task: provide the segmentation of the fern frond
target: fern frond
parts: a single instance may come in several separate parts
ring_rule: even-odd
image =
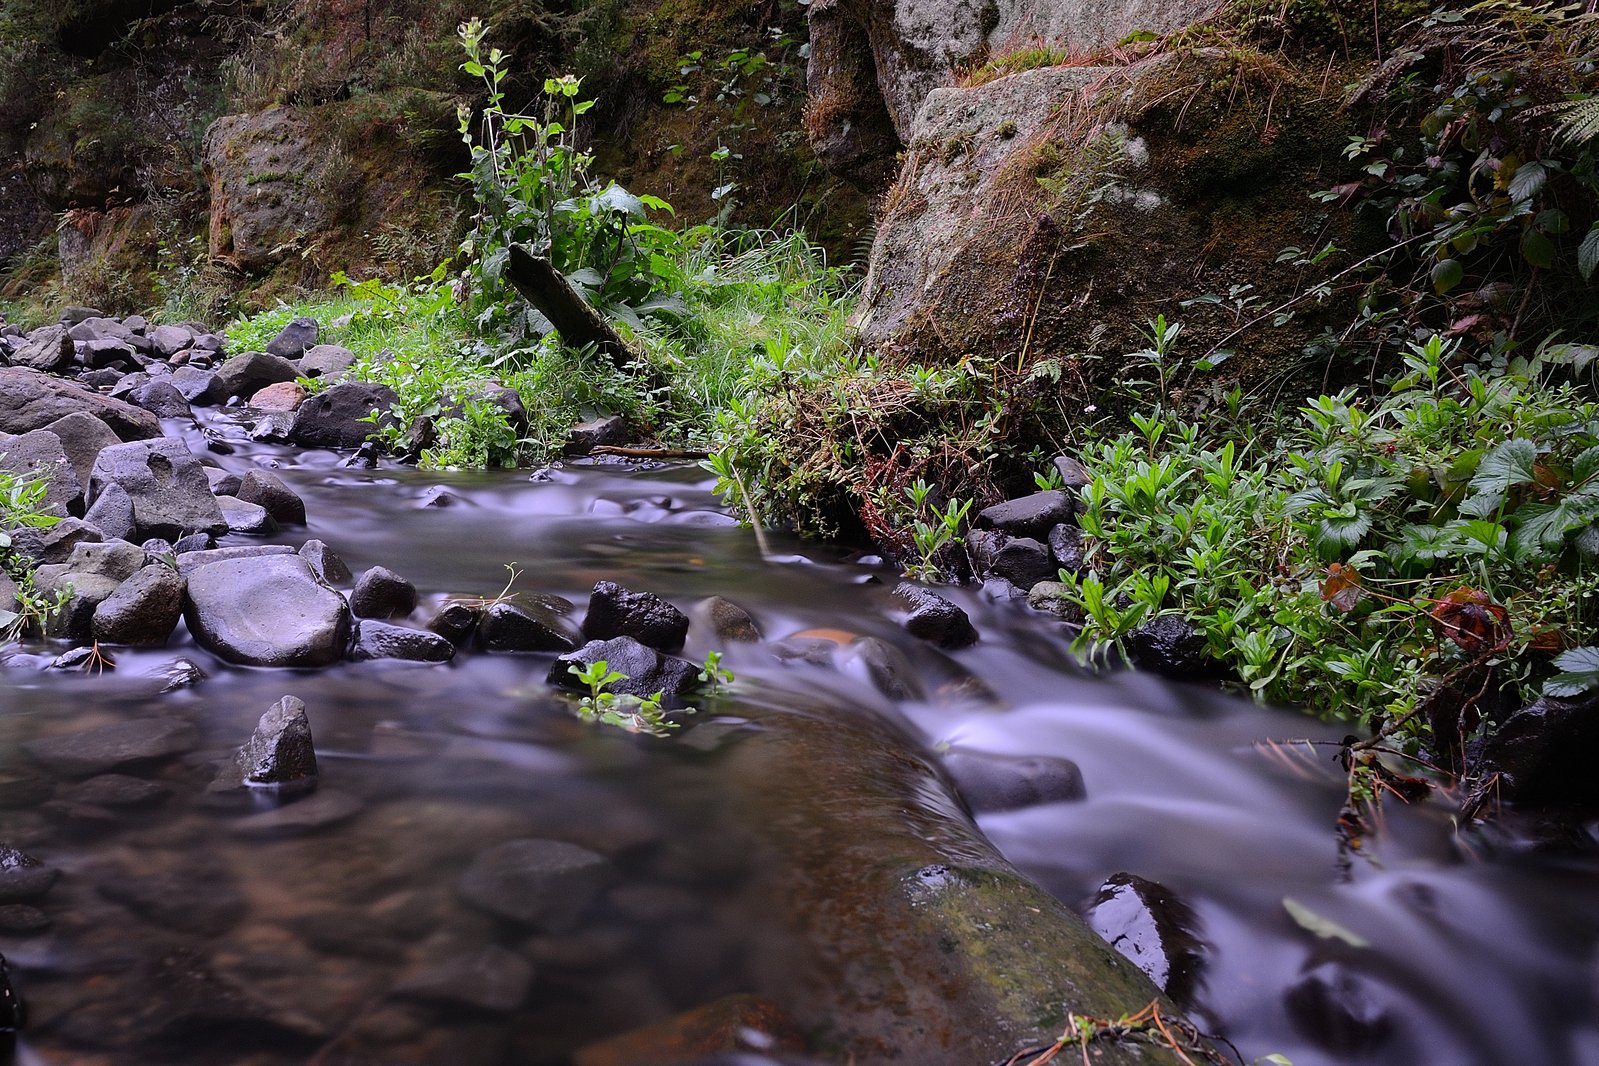
[[[1555,133],[1558,138],[1574,145],[1584,144],[1599,135],[1599,95],[1590,95],[1555,106],[1553,111],[1557,115]]]

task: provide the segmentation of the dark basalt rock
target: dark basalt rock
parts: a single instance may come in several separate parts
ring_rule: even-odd
[[[434,632],[402,627],[367,618],[357,623],[351,658],[355,660],[392,659],[422,662],[445,662],[454,657],[455,645],[446,637]]]
[[[180,439],[167,438],[129,443],[105,448],[97,456],[90,485],[96,495],[112,482],[120,485],[132,499],[138,535],[142,538],[151,536],[175,539],[191,532],[222,533],[228,530],[227,520],[212,494],[203,468]]]
[[[628,444],[631,435],[625,418],[620,415],[609,415],[587,421],[571,428],[564,451],[569,456],[588,455],[596,446],[619,446]]]
[[[117,444],[121,441],[106,423],[86,412],[76,412],[58,419],[43,428],[54,434],[60,441],[81,485],[87,486],[90,482],[95,461],[100,451],[107,447]]]
[[[348,348],[331,344],[317,344],[307,349],[299,359],[299,367],[302,376],[311,378],[322,377],[339,377],[346,373],[356,360],[356,354]]]
[[[267,354],[286,359],[296,359],[305,354],[307,350],[317,346],[320,338],[320,328],[316,319],[309,317],[299,317],[288,323],[266,347]]]
[[[0,903],[13,903],[35,899],[47,893],[59,878],[61,870],[41,863],[38,859],[6,844],[0,842]]]
[[[525,597],[514,600],[502,600],[491,605],[483,614],[478,626],[478,642],[484,650],[492,652],[523,652],[568,651],[577,646],[580,636],[572,625],[556,607],[534,601]]]
[[[12,365],[48,373],[60,371],[72,365],[76,355],[76,347],[67,327],[58,325],[39,328],[30,333],[26,344],[11,355]]]
[[[1348,1058],[1369,1055],[1389,1039],[1395,1024],[1389,996],[1379,985],[1336,962],[1324,962],[1309,970],[1285,992],[1284,999],[1289,1015],[1299,1030],[1320,1046],[1342,1057]]]
[[[557,687],[586,693],[587,689],[570,671],[571,667],[585,668],[604,660],[610,669],[626,674],[625,679],[613,683],[607,690],[619,694],[646,697],[658,691],[663,692],[663,702],[669,706],[682,703],[697,687],[699,666],[684,659],[664,654],[629,637],[622,636],[605,641],[591,641],[575,651],[559,656],[551,667],[546,681]]]
[[[1062,523],[1052,528],[1048,536],[1048,545],[1052,557],[1057,567],[1074,574],[1080,573],[1088,566],[1082,531],[1074,525]]]
[[[612,878],[611,865],[604,856],[568,842],[543,839],[517,839],[504,842],[478,854],[457,882],[458,893],[470,904],[488,913],[548,932],[563,932],[573,928]]]
[[[171,566],[158,562],[145,565],[119,585],[114,592],[95,607],[91,627],[92,635],[97,642],[111,645],[160,646],[166,643],[181,616],[186,582]]]
[[[1209,948],[1198,935],[1199,920],[1190,906],[1164,885],[1122,872],[1104,882],[1086,916],[1096,932],[1145,973],[1181,1006],[1192,1004]]]
[[[357,580],[350,597],[351,610],[358,618],[387,619],[406,616],[414,610],[417,604],[417,590],[410,581],[386,567],[376,566],[364,572]]]
[[[95,527],[108,539],[132,540],[137,534],[137,526],[132,498],[121,485],[113,482],[105,486],[84,515],[84,521]]]
[[[991,573],[995,576],[1007,579],[1024,592],[1040,581],[1051,580],[1057,576],[1057,568],[1044,544],[1031,538],[1021,537],[1007,537],[992,559]]]
[[[63,609],[52,616],[47,627],[49,634],[76,640],[87,640],[92,634],[93,617],[100,604],[111,597],[123,583],[145,565],[145,555],[142,547],[123,541],[78,544],[66,563],[42,565],[35,570],[34,579],[37,590],[48,596],[67,589],[68,597]]]
[[[127,397],[129,401],[163,419],[193,418],[188,400],[169,380],[154,380],[138,387]]]
[[[464,644],[475,632],[482,614],[482,607],[459,601],[453,601],[443,605],[426,624],[428,629],[450,641],[454,645]]]
[[[758,643],[763,639],[759,626],[748,612],[737,604],[721,596],[712,596],[700,602],[694,609],[695,623],[702,625],[713,635],[715,644],[721,646],[731,643]]]
[[[1486,781],[1498,775],[1495,792],[1507,800],[1536,805],[1567,804],[1587,808],[1599,806],[1599,779],[1592,770],[1599,755],[1599,698],[1592,695],[1575,699],[1543,697],[1510,715],[1483,747],[1476,769],[1476,777]]]
[[[247,665],[274,666],[323,666],[339,660],[348,642],[350,619],[344,597],[318,581],[307,562],[293,554],[237,558],[208,563],[189,571],[185,615],[190,631],[200,644],[231,662]]]
[[[232,769],[232,782],[252,786],[267,786],[289,789],[306,789],[315,786],[318,770],[310,725],[304,702],[287,694],[263,714],[253,735],[236,753]]]
[[[1071,521],[1075,513],[1075,498],[1063,490],[1048,490],[994,505],[979,512],[975,523],[978,527],[997,530],[1015,536],[1043,540],[1055,525]]]
[[[348,449],[359,447],[384,426],[394,422],[391,410],[397,400],[396,394],[386,386],[363,383],[342,383],[334,386],[308,399],[298,408],[290,434],[291,441],[307,447]],[[381,414],[376,424],[369,419],[375,411]]]
[[[1082,774],[1076,764],[1067,759],[1037,756],[1009,756],[953,748],[944,755],[943,763],[971,811],[976,814],[1013,810],[1045,803],[1082,800],[1086,795]]]
[[[166,759],[192,750],[197,740],[195,730],[189,723],[174,719],[154,718],[131,720],[93,729],[28,741],[21,746],[29,756],[52,772],[68,777],[87,777],[134,765]]]
[[[305,542],[299,550],[299,554],[311,567],[314,573],[324,582],[330,584],[345,584],[352,580],[352,574],[342,559],[333,549],[320,539],[313,539]]]
[[[1127,634],[1127,648],[1137,666],[1173,679],[1194,679],[1208,676],[1214,672],[1214,664],[1207,658],[1205,637],[1199,629],[1182,617],[1168,614],[1160,615],[1137,626]]]
[[[947,648],[959,648],[975,643],[979,637],[967,614],[957,605],[944,597],[908,582],[901,582],[893,591],[894,598],[908,608],[909,613],[903,623],[907,631],[920,638]]]
[[[631,591],[611,581],[601,580],[594,585],[582,628],[584,636],[592,640],[604,640],[625,635],[661,651],[672,652],[682,649],[690,621],[678,608],[653,593]]]
[[[25,527],[11,531],[11,549],[14,554],[38,563],[60,563],[66,561],[80,545],[103,542],[108,539],[101,530],[81,519],[67,518],[47,528]]]
[[[169,381],[189,403],[205,406],[220,404],[226,401],[229,395],[227,383],[217,373],[187,364],[175,370]]]

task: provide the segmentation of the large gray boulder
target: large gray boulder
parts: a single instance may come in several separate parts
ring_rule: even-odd
[[[191,632],[200,644],[229,661],[245,665],[314,667],[330,664],[342,657],[349,641],[350,615],[343,597],[317,580],[308,564],[297,555],[270,555],[223,560],[198,567],[189,573],[184,616]]]
[[[88,412],[79,411],[60,418],[43,427],[59,438],[80,484],[87,487],[90,482],[94,463],[100,451],[107,447],[120,443],[120,440],[108,425]]]
[[[112,594],[94,608],[90,632],[96,641],[110,645],[160,646],[166,643],[181,616],[186,581],[171,566],[158,562],[145,565],[121,583]]]
[[[89,391],[71,383],[26,367],[0,367],[0,432],[24,433],[41,428],[74,413],[86,413],[105,423],[122,441],[133,441],[161,436],[160,423],[154,415],[134,405]]]
[[[84,510],[83,487],[59,437],[50,431],[41,429],[18,435],[0,443],[0,469],[21,476],[43,478],[48,486],[39,510],[62,518],[69,514],[82,515]]]
[[[265,387],[277,383],[294,381],[299,375],[298,367],[291,361],[278,355],[259,352],[245,352],[228,359],[216,372],[216,376],[228,396],[248,397]]]
[[[335,385],[308,399],[298,409],[288,437],[296,443],[307,447],[330,448],[356,448],[393,421],[390,411],[399,398],[387,386],[353,382]],[[379,414],[378,422],[370,419],[374,412]]]
[[[124,540],[98,543],[79,543],[65,563],[40,565],[34,572],[35,587],[45,598],[66,592],[64,607],[52,616],[47,626],[48,634],[76,640],[86,640],[92,636],[93,618],[99,606],[113,595],[124,582],[140,570],[146,561],[143,549]]]
[[[14,365],[45,372],[60,371],[71,365],[75,355],[75,346],[66,327],[59,325],[41,327],[28,335],[28,342],[10,357]]]
[[[90,484],[96,495],[111,483],[119,484],[132,500],[138,533],[142,538],[157,537],[172,540],[193,532],[220,534],[228,531],[228,523],[211,490],[202,466],[180,439],[166,438],[148,442],[132,442],[103,449],[97,457]]]

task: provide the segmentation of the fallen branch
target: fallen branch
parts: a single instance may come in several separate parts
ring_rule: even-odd
[[[601,314],[581,296],[547,258],[534,255],[514,244],[510,249],[505,277],[518,292],[549,320],[566,344],[579,348],[591,345],[605,356],[621,371],[636,372],[645,365],[642,356],[629,345]]]

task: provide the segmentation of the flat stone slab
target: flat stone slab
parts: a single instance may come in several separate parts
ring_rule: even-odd
[[[87,777],[142,762],[172,757],[192,750],[197,742],[196,732],[189,723],[176,719],[150,718],[131,720],[89,730],[25,742],[22,746],[28,755],[51,771],[65,776]]]

